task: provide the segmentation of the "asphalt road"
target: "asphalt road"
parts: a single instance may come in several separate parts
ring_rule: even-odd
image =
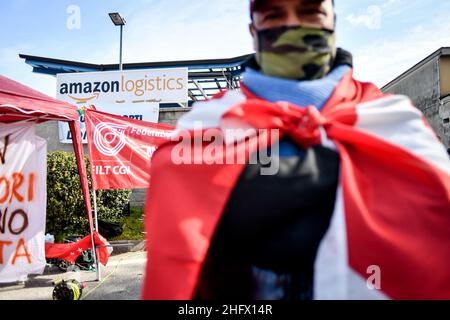
[[[56,270],[47,270],[44,275],[31,277],[27,282],[19,284],[0,284],[0,300],[51,300],[53,288],[52,282],[59,279],[72,279],[77,277],[86,282],[86,287],[83,291],[81,299],[92,300],[136,300],[140,299],[141,287],[146,260],[146,252],[131,252],[111,257],[108,263],[107,267],[101,267],[102,280],[99,282],[95,281],[96,276],[96,272],[72,272],[62,273]]]

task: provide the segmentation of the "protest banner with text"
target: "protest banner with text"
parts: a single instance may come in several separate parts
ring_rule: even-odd
[[[35,124],[1,124],[0,129],[0,283],[7,283],[26,280],[28,274],[42,274],[46,265],[45,254],[45,241],[46,199],[47,146],[46,141],[35,134]]]
[[[153,123],[131,119],[102,112],[88,109],[85,113],[88,147],[93,188],[96,190],[148,188],[149,184],[149,173],[150,163],[152,155],[158,146],[168,140],[175,127],[169,125]]]

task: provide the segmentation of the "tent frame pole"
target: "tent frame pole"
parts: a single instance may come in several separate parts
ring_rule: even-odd
[[[83,192],[83,197],[85,202],[86,212],[88,216],[89,222],[89,228],[91,236],[92,242],[92,246],[94,261],[97,271],[97,281],[101,281],[101,277],[99,269],[99,262],[97,249],[95,245],[95,232],[97,232],[94,223],[92,215],[91,198],[90,190],[87,178],[86,165],[84,155],[84,150],[81,138],[81,128],[79,119],[73,120],[68,122],[69,126],[73,139],[73,145],[77,162],[77,166],[80,177],[81,184]],[[93,185],[93,190],[94,196],[95,198],[95,189]],[[97,200],[94,198],[95,204]]]

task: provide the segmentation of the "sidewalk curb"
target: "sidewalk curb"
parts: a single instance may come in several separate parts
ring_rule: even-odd
[[[110,243],[113,248],[112,256],[130,252],[135,252],[145,250],[145,241],[143,240],[122,240],[118,241],[111,241]]]

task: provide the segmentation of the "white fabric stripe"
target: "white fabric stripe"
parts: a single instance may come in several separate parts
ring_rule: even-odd
[[[319,128],[321,139],[321,145],[324,147],[335,151],[338,152],[338,149],[336,145],[333,141],[329,139],[327,134],[326,131],[323,126],[320,126]]]
[[[364,278],[348,266],[347,281],[347,288],[348,290],[346,300],[387,300],[391,299],[382,292],[383,278],[382,269],[380,274],[381,282],[381,290],[374,289],[370,289],[368,285],[370,274],[367,275],[367,279]]]
[[[341,187],[337,190],[335,207],[330,226],[320,244],[315,262],[314,279],[314,298],[318,300],[339,299],[346,299],[347,285],[346,276],[348,268],[347,242],[342,194]]]
[[[412,105],[411,101],[405,96],[396,95],[358,105],[357,110],[358,119],[355,127],[359,128],[380,138],[405,149],[414,154],[423,158],[450,175],[450,159],[445,148],[438,140],[434,132],[424,124],[422,113]]]
[[[319,247],[315,263],[314,280],[314,298],[317,300],[371,300],[388,299],[381,291],[374,289],[369,289],[365,279],[350,268],[348,262],[348,258],[346,229],[342,188],[340,186],[337,191],[336,202],[335,207],[330,226]]]
[[[177,131],[182,130],[197,129],[200,122],[202,128],[206,129],[211,128],[219,128],[222,116],[234,106],[238,104],[246,101],[246,96],[237,90],[229,90],[222,98],[210,100],[203,102],[198,102],[193,105],[192,111],[182,116],[177,123]]]

